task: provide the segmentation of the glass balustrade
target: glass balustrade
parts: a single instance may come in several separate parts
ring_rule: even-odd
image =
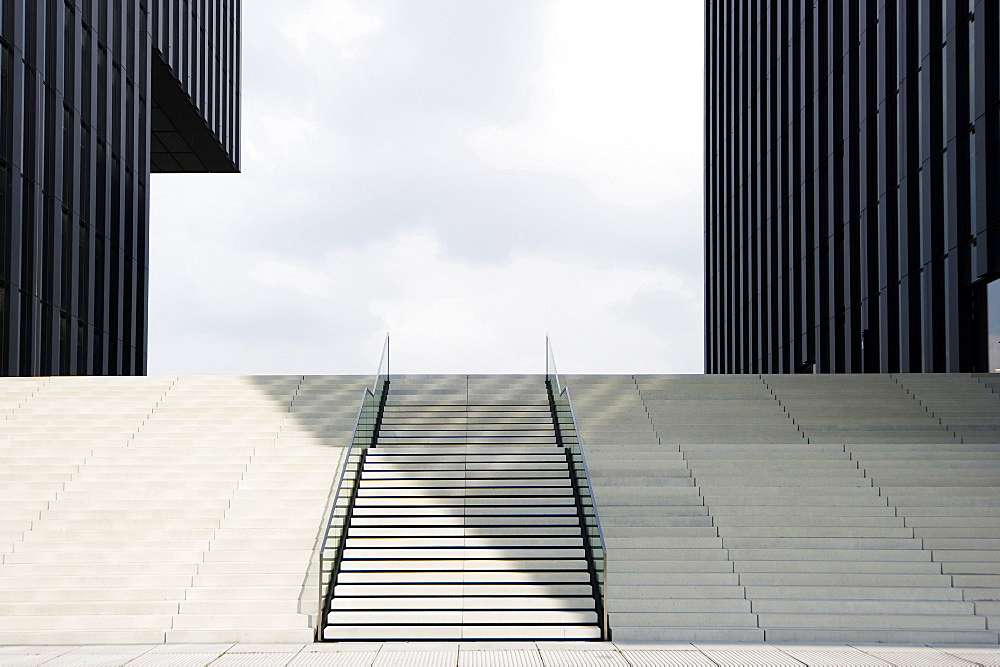
[[[553,409],[553,418],[558,442],[566,449],[571,471],[571,476],[577,496],[581,518],[585,531],[585,546],[592,571],[591,575],[604,639],[610,640],[606,605],[607,551],[596,504],[594,500],[584,450],[584,443],[578,431],[570,392],[557,371],[551,341],[546,337],[546,380],[549,388]]]
[[[377,437],[384,402],[389,383],[389,337],[387,333],[378,367],[372,386],[364,389],[350,445],[345,452],[340,467],[340,475],[319,554],[319,610],[317,626],[317,640],[323,641],[323,632],[327,622],[333,590],[339,574],[339,565],[346,542],[348,519],[352,511],[357,492],[361,471],[368,449],[373,446]]]

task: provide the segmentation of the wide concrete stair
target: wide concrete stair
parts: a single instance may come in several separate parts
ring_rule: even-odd
[[[655,641],[683,636],[691,640],[758,641],[763,638],[726,556],[715,527],[677,443],[661,443],[632,376],[570,376],[568,380],[579,427],[584,438],[587,461],[607,547],[607,608],[614,641]]]
[[[737,641],[997,643],[1000,635],[1000,387],[995,376],[906,374],[854,376],[578,376],[568,377],[608,551],[605,606],[616,641]],[[310,641],[317,621],[318,549],[342,455],[350,440],[365,377],[280,376],[261,378],[8,378],[0,381],[0,644]],[[597,638],[599,614],[565,452],[556,445],[542,376],[401,376],[394,379],[380,440],[366,461],[327,636],[334,638]]]
[[[609,548],[608,603],[613,638],[618,641],[715,640],[997,643],[998,497],[999,446],[992,423],[1000,412],[997,397],[982,379],[969,376],[580,376],[569,378]]]
[[[318,572],[314,560],[319,532],[343,449],[349,438],[364,379],[348,377],[288,377],[52,378],[0,380],[0,644],[212,642],[249,641],[303,642],[311,640]]]
[[[996,375],[973,377],[961,374],[899,375],[898,384],[924,409],[956,436],[945,448],[913,446],[906,448],[893,443],[875,447],[852,447],[852,455],[904,521],[952,583],[952,587],[961,591],[963,601],[974,605],[977,616],[985,617],[988,629],[1000,631],[1000,394]]]
[[[598,639],[600,635],[593,583],[584,547],[579,510],[571,481],[566,451],[557,445],[544,380],[538,376],[393,376],[377,442],[365,455],[324,636],[328,640],[509,639]]]

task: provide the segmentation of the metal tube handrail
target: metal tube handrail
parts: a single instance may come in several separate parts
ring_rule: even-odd
[[[334,568],[327,579],[324,566],[326,559],[327,545],[331,536],[344,486],[345,479],[349,471],[351,458],[356,453],[356,447],[361,450],[362,456],[374,442],[377,436],[377,417],[367,443],[359,445],[359,433],[365,413],[366,407],[370,408],[383,398],[385,384],[389,383],[389,336],[387,332],[378,368],[371,387],[366,387],[362,390],[360,403],[349,445],[342,456],[339,474],[319,551],[319,593],[316,629],[317,640],[322,641],[339,562],[344,548],[347,532],[346,522],[349,518],[359,480],[357,474],[353,479],[346,513],[341,519],[343,525],[335,549],[337,554],[334,560]]]
[[[576,426],[576,419],[568,386],[564,390],[569,408],[575,434],[579,445],[581,462],[588,489],[592,489],[591,479],[586,460],[585,449],[585,443]],[[598,508],[595,502],[593,507],[593,511],[602,549],[606,551],[606,546],[604,537],[600,522]]]
[[[568,387],[564,385],[558,373],[556,366],[550,338],[546,335],[546,377],[554,379],[553,395],[565,401],[569,411],[570,422],[578,453],[586,486],[586,492],[590,500],[590,506],[601,552],[603,579],[600,583],[601,606],[603,618],[601,620],[604,639],[609,639],[610,628],[608,624],[606,597],[608,566],[608,552],[605,539],[601,525],[598,507],[593,494],[593,488],[585,453],[585,443],[578,428],[570,391]],[[590,548],[590,538],[588,534],[587,540],[588,552]],[[557,424],[557,428],[562,428],[561,424]]]
[[[558,395],[566,397],[572,422],[573,431],[580,446],[580,455],[587,481],[588,489],[592,489],[591,480],[584,450],[584,440],[580,434],[578,428],[569,387],[564,387],[555,366],[554,358],[552,351],[550,339],[546,336],[547,354],[547,372],[549,360],[551,361],[552,373],[556,380],[556,386],[558,390]],[[594,513],[601,541],[602,549],[606,548],[603,533],[600,525],[598,508],[595,503],[594,508]]]

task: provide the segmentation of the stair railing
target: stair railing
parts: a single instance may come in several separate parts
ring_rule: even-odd
[[[607,568],[608,562],[606,545],[600,523],[599,514],[593,495],[591,481],[584,451],[584,442],[577,427],[569,388],[565,386],[557,371],[550,339],[546,335],[546,381],[556,433],[557,442],[566,449],[572,471],[571,475],[583,529],[585,533],[584,545],[587,557],[603,639],[611,641],[606,602]]]
[[[353,511],[362,467],[368,450],[376,442],[389,386],[389,337],[387,333],[373,385],[363,390],[360,404],[350,444],[343,454],[335,495],[328,518],[319,553],[319,598],[316,637],[317,641],[323,641],[335,585],[340,572],[341,561],[346,544],[349,519]]]

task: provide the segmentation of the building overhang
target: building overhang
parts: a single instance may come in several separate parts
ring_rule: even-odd
[[[237,173],[239,168],[204,118],[179,81],[164,61],[159,51],[153,47],[150,60],[151,98],[150,168],[151,173],[202,173],[206,172]]]

